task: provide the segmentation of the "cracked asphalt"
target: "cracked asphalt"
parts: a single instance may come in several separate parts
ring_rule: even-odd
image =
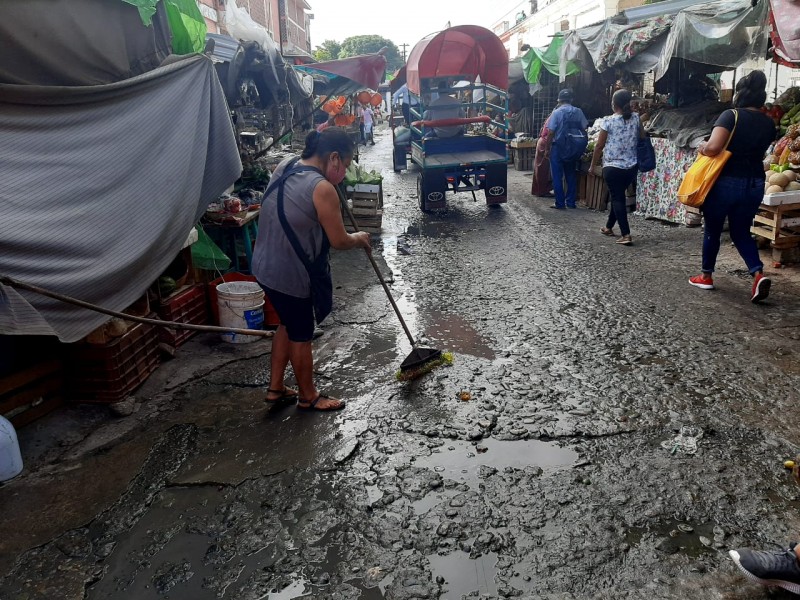
[[[303,414],[290,407],[270,411],[263,403],[269,341],[231,347],[210,336],[197,336],[137,392],[137,413],[117,419],[95,406],[71,407],[20,432],[28,468],[22,476],[0,487],[0,599],[263,599],[572,598],[757,599],[789,597],[747,583],[727,557],[727,550],[745,545],[769,550],[799,538],[800,488],[782,463],[798,454],[797,406],[800,387],[800,279],[795,268],[775,271],[772,296],[761,306],[749,304],[749,280],[734,249],[724,243],[713,292],[695,290],[685,280],[698,269],[702,231],[632,217],[633,247],[622,247],[598,233],[605,216],[592,210],[550,211],[547,200],[529,195],[530,174],[509,170],[509,204],[491,209],[467,193],[451,199],[448,211],[421,214],[416,204],[416,171],[393,173],[389,132],[379,129],[376,146],[362,150],[362,165],[384,173],[383,235],[375,238],[375,250],[410,327],[428,344],[454,352],[455,363],[408,384],[395,381],[394,374],[410,347],[366,259],[357,252],[333,254],[336,306],[315,349],[320,388],[350,400],[346,411],[334,414]]]

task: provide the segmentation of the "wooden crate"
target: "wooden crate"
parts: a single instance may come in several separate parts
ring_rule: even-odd
[[[0,378],[0,414],[9,419],[15,427],[21,427],[43,416],[63,404],[63,391],[64,383],[62,362],[56,358],[23,369]]]
[[[609,192],[607,187],[603,178],[590,173],[579,173],[578,196],[582,204],[587,207],[596,210],[605,211],[609,200]]]
[[[531,147],[525,148],[516,148],[514,154],[514,166],[517,171],[533,171],[533,166],[535,154],[535,148]]]
[[[783,262],[784,251],[800,246],[800,205],[792,204],[773,206],[762,204],[754,219],[751,229],[752,233],[770,241],[773,261],[777,263]]]
[[[383,204],[382,185],[378,184],[374,186],[357,186],[352,191],[348,191],[348,201],[359,229],[369,233],[380,233],[382,226]],[[342,208],[342,215],[346,230],[350,233],[354,230],[346,213]]]

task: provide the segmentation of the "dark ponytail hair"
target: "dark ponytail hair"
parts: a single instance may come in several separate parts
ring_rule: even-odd
[[[321,132],[313,130],[306,136],[304,149],[301,155],[301,159],[307,159],[313,156],[318,156],[325,159],[333,152],[338,152],[343,159],[352,158],[354,151],[354,144],[349,134],[343,129],[339,127],[328,127]]]
[[[626,89],[620,89],[613,94],[612,99],[612,103],[614,107],[620,109],[622,112],[623,119],[627,121],[631,118],[632,114],[631,102],[632,96],[631,92]]]
[[[766,87],[767,81],[766,76],[762,70],[754,70],[738,81],[735,87],[736,93],[733,100],[733,106],[736,108],[759,108],[763,106],[767,97]]]

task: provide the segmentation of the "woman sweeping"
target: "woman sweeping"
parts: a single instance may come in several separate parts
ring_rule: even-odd
[[[308,134],[300,159],[286,159],[277,166],[264,199],[259,220],[259,236],[254,250],[252,270],[282,322],[273,339],[271,357],[270,380],[266,401],[272,403],[296,400],[299,409],[328,411],[344,408],[344,401],[320,393],[314,384],[312,346],[315,321],[320,322],[329,314],[332,304],[332,289],[328,259],[329,247],[343,250],[360,247],[370,251],[370,235],[363,232],[348,234],[344,227],[336,189],[353,157],[354,147],[349,135],[342,128],[330,127],[321,132],[313,131]],[[300,392],[285,385],[285,371],[291,362]]]
[[[549,132],[548,125],[550,117],[548,116],[541,130],[536,146],[534,162],[534,169],[531,194],[537,196],[547,196],[551,195],[552,185],[552,180],[549,156],[548,155],[549,148],[548,139]]]
[[[755,70],[737,82],[733,103],[734,109],[724,111],[717,120],[708,141],[699,146],[698,153],[713,157],[721,152],[730,138],[727,148],[732,154],[703,202],[704,230],[701,274],[688,279],[691,285],[706,290],[714,289],[713,274],[720,245],[720,240],[725,220],[728,220],[730,237],[753,278],[751,301],[756,304],[769,295],[771,281],[763,275],[763,266],[756,243],[750,232],[751,224],[763,198],[765,177],[762,160],[768,147],[774,141],[776,134],[774,122],[759,110],[766,100],[766,75],[761,71]]]
[[[612,98],[613,115],[605,118],[600,125],[601,130],[593,153],[590,170],[594,173],[602,155],[602,174],[610,193],[610,207],[607,222],[600,232],[605,235],[614,236],[613,227],[619,222],[621,236],[615,242],[622,245],[631,245],[632,241],[628,219],[625,190],[635,181],[637,170],[637,139],[644,134],[637,114],[632,112],[631,103],[632,93],[625,88],[615,92]]]

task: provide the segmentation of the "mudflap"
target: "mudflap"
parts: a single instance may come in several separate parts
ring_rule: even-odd
[[[402,145],[393,145],[393,168],[395,172],[399,172],[407,169],[407,159],[406,146]]]
[[[446,208],[446,196],[447,184],[443,171],[427,171],[419,174],[417,189],[420,209],[424,212],[431,210]]]
[[[499,164],[492,164],[486,165],[486,173],[484,187],[484,191],[487,205],[493,205],[507,203],[507,174],[508,166],[503,163]]]

